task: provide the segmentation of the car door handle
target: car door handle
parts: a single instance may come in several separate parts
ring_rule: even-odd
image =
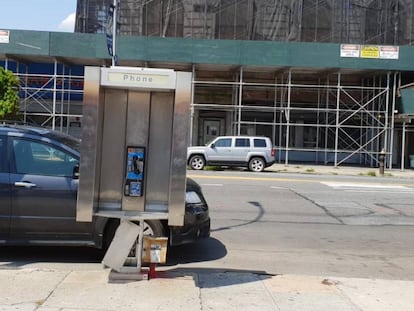
[[[30,189],[37,186],[36,185],[36,184],[29,182],[24,181],[20,182],[16,182],[15,181],[14,186],[19,187],[24,187],[28,189]]]

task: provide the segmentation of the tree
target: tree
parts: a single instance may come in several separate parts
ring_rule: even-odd
[[[2,67],[0,67],[0,119],[16,119],[19,109],[19,97],[18,93],[19,79],[10,71],[6,70]]]

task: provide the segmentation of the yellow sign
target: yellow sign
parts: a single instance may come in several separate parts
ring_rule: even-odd
[[[360,55],[361,58],[380,58],[380,47],[378,46],[361,46],[361,50]]]

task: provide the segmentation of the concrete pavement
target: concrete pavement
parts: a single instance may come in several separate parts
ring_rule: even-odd
[[[38,268],[33,269],[23,266],[16,268],[6,263],[0,267],[0,311],[94,311],[165,310],[174,311],[235,310],[326,311],[330,310],[353,311],[387,311],[391,310],[408,311],[414,310],[414,281],[350,278],[329,276],[287,275],[272,275],[247,271],[223,271],[211,269],[185,269],[166,267],[157,267],[156,277],[149,280],[114,283],[109,282],[109,269],[92,269],[80,271]],[[266,170],[277,172],[287,172],[308,174],[369,176],[378,177],[378,169],[367,168],[297,165],[276,164]],[[414,170],[386,170],[383,178],[391,177],[404,178],[414,178]]]
[[[268,310],[293,311],[313,310],[318,311],[330,310],[355,311],[387,311],[391,310],[410,311],[414,310],[414,281],[385,280],[287,275],[266,275],[247,272],[225,272],[216,271],[202,272],[176,271],[158,272],[158,277],[145,281],[117,283],[108,283],[109,269],[89,271],[61,271],[23,268],[14,270],[4,269],[0,270],[0,311],[75,311],[82,310],[86,311],[173,310],[187,311],[206,310],[251,310],[264,311]]]

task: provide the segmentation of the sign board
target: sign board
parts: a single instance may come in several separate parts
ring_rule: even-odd
[[[379,46],[375,46],[368,45],[364,46],[361,46],[361,50],[360,55],[361,58],[379,58],[380,54],[380,50]]]
[[[102,68],[101,85],[106,86],[124,88],[139,88],[155,90],[174,90],[176,87],[176,74],[173,70],[163,69],[155,69],[123,67],[114,67],[110,68]]]
[[[0,43],[4,43],[7,44],[9,43],[10,31],[6,30],[0,30]]]
[[[346,44],[342,44],[341,47],[340,56],[343,57],[354,57],[358,58],[360,54],[360,45]]]
[[[349,58],[356,58],[379,59],[399,59],[399,46],[391,46],[369,45],[347,44],[341,44],[340,49],[340,57]]]
[[[380,46],[380,58],[383,59],[398,59],[399,57],[399,47],[397,46]]]

